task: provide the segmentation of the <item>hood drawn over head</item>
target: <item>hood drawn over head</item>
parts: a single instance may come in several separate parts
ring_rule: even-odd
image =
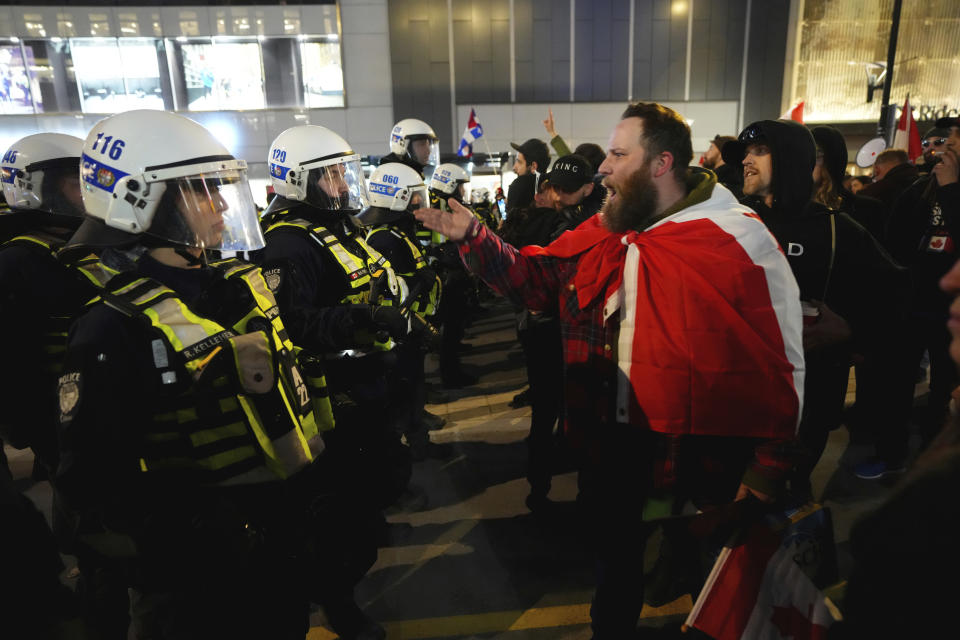
[[[742,131],[737,141],[724,144],[722,155],[726,163],[742,163],[746,149],[751,144],[763,142],[770,148],[772,159],[772,188],[774,199],[773,209],[778,209],[787,213],[800,213],[812,199],[813,191],[812,173],[816,160],[816,144],[809,130],[799,122],[783,120],[762,120],[751,124]]]
[[[812,129],[812,134],[816,143],[823,152],[824,156],[823,167],[829,174],[834,184],[834,189],[838,192],[843,190],[843,182],[848,161],[848,150],[843,136],[837,129],[827,126],[819,126]]]

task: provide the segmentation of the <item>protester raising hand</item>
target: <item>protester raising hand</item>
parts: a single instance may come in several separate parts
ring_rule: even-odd
[[[543,119],[543,124],[548,135],[551,139],[557,136],[555,125],[554,116],[552,112],[552,108],[548,108],[548,116],[544,121]]]
[[[468,209],[452,198],[447,201],[451,211],[445,212],[431,208],[419,209],[415,211],[415,217],[429,229],[440,233],[453,242],[462,242],[466,237],[476,219]]]

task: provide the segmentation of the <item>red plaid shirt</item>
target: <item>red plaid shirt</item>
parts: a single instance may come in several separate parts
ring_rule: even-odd
[[[561,322],[565,366],[564,389],[566,432],[574,445],[589,448],[591,432],[599,425],[615,423],[616,417],[618,321],[615,314],[604,323],[602,299],[584,309],[580,309],[574,278],[583,254],[567,258],[525,255],[481,225],[474,223],[460,249],[465,264],[493,288],[514,303],[534,310],[558,315]],[[795,441],[745,439],[739,444],[753,448],[752,460],[738,460],[729,446],[717,446],[717,438],[701,436],[678,436],[651,432],[654,443],[653,485],[656,490],[673,491],[679,489],[678,466],[682,459],[686,468],[697,466],[697,472],[739,473],[747,461],[743,480],[748,486],[768,494],[774,494],[779,484],[796,460]],[[724,441],[740,441],[740,438],[723,438]]]

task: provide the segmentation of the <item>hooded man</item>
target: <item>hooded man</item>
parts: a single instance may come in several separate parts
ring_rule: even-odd
[[[837,130],[828,126],[818,126],[811,130],[817,146],[817,159],[813,173],[815,193],[814,199],[830,208],[843,211],[871,233],[875,239],[882,241],[885,221],[885,212],[883,204],[878,199],[855,195],[843,186],[844,178],[848,161],[848,151],[843,135]]]
[[[846,213],[834,211],[813,200],[817,149],[812,135],[802,124],[784,120],[763,120],[747,126],[736,141],[724,146],[724,157],[727,163],[741,162],[744,168],[744,203],[754,209],[780,243],[798,283],[806,315],[803,338],[807,369],[804,408],[798,435],[808,454],[801,464],[793,485],[800,494],[810,492],[809,476],[824,450],[829,431],[840,425],[852,352],[868,353],[878,348],[879,340],[890,337],[884,331],[903,306],[895,290],[899,270],[875,239]]]
[[[450,214],[429,210],[417,211],[417,218],[457,243],[468,266],[515,304],[558,315],[564,346],[565,433],[582,455],[581,497],[591,514],[590,529],[596,533],[597,587],[591,613],[595,640],[638,637],[636,627],[643,601],[643,558],[648,519],[669,515],[688,500],[703,507],[749,497],[772,501],[792,461],[789,450],[799,415],[803,381],[799,294],[788,265],[768,230],[707,171],[687,168],[693,156],[689,125],[674,111],[656,103],[630,104],[611,134],[607,158],[599,169],[609,194],[601,212],[546,247],[530,246],[520,251],[498,239],[460,206]]]

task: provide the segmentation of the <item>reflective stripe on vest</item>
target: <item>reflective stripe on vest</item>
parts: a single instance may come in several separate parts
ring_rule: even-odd
[[[72,316],[52,316],[45,319],[46,324],[41,335],[40,348],[44,355],[42,365],[43,370],[57,376],[62,372],[63,356],[66,350],[68,329],[72,320]],[[63,239],[41,232],[35,232],[18,235],[5,242],[2,246],[21,245],[41,250],[65,269],[77,268],[77,265],[70,266],[64,265],[57,259],[57,251],[66,243]],[[84,265],[91,270],[89,274],[80,269],[76,270],[91,281],[99,290],[118,272],[101,265],[102,269],[96,271],[97,277],[93,278],[91,274],[96,272],[92,265]],[[100,262],[92,255],[93,261]]]
[[[359,257],[347,249],[337,236],[321,225],[314,225],[306,220],[297,218],[276,222],[268,227],[265,234],[282,227],[295,228],[308,233],[311,238],[330,253],[343,270],[352,292],[344,297],[340,302],[354,304],[369,304],[391,305],[390,295],[394,296],[400,291],[395,275],[387,259],[372,248],[359,235],[353,238],[367,255]],[[372,296],[377,299],[371,299],[371,289],[377,289]],[[384,286],[374,286],[382,281]],[[388,290],[389,295],[383,292],[384,287]]]
[[[319,432],[333,427],[332,412],[315,409],[320,393],[312,398],[276,309],[276,304],[258,268],[232,259],[211,265],[225,277],[243,281],[255,302],[244,317],[230,329],[192,312],[174,291],[153,280],[142,277],[103,295],[106,303],[129,315],[139,315],[160,332],[167,347],[180,357],[179,363],[191,378],[190,384],[178,397],[164,400],[164,411],[153,414],[140,464],[144,473],[169,468],[201,472],[208,480],[227,485],[285,478],[308,465],[324,448]],[[269,332],[246,326],[256,317]],[[325,391],[325,381],[321,373],[315,388]],[[265,406],[272,412],[264,419],[260,410]],[[280,414],[268,407],[282,407]]]
[[[402,231],[389,225],[382,225],[372,229],[367,235],[367,241],[377,232],[389,232],[406,243],[415,261],[415,272],[396,274],[405,277],[411,277],[418,271],[426,267],[426,258],[418,246]],[[440,296],[442,285],[440,278],[436,276],[434,284],[426,295],[422,295],[409,306],[413,312],[426,316],[431,316],[435,314]]]

